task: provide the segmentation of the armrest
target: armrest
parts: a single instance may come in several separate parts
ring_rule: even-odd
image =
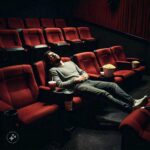
[[[101,75],[91,74],[93,73],[88,73],[89,77],[92,79],[98,79],[102,76]]]
[[[132,69],[132,65],[131,62],[125,61],[116,61],[118,69],[121,70],[125,69],[130,70]]]
[[[92,41],[90,42],[95,41],[97,40],[94,38],[83,38],[80,40],[87,41]]]
[[[6,51],[24,51],[26,50],[22,47],[18,47],[14,48],[6,48]]]
[[[6,103],[1,100],[0,101],[0,111],[2,112],[8,110],[13,109],[13,107]]]
[[[22,32],[22,30],[24,29],[20,28],[15,29],[18,31],[16,32]]]
[[[84,41],[78,40],[66,40],[67,42],[71,44],[84,43]]]
[[[57,43],[57,46],[62,46],[71,45],[65,41],[61,41]]]
[[[39,95],[38,99],[41,101],[43,101],[47,103],[55,103],[59,104],[65,101],[72,100],[73,98],[73,94],[75,94],[71,91],[65,90],[66,89],[56,88],[56,90],[51,90],[51,88],[47,86],[40,86],[39,89]]]
[[[127,61],[131,62],[134,61],[140,61],[138,58],[129,57],[128,56]]]
[[[37,48],[47,48],[49,47],[45,44],[41,44],[39,45],[35,45],[33,48],[39,49]]]

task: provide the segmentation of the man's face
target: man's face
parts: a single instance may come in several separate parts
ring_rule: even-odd
[[[61,58],[60,57],[59,55],[53,52],[49,52],[48,55],[50,62],[52,65],[58,65],[56,64],[60,63]]]

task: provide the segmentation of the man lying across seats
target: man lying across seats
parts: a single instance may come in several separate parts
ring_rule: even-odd
[[[134,109],[138,108],[144,105],[147,100],[147,96],[142,97],[144,98],[139,99],[135,99],[133,98],[122,89],[115,83],[111,82],[99,81],[90,80],[87,73],[79,68],[76,64],[71,61],[67,62],[62,62],[60,58],[60,56],[53,52],[49,51],[47,51],[44,56],[44,60],[49,70],[49,73],[52,78],[56,83],[58,87],[70,90],[77,92],[81,94],[89,94],[94,96],[99,97],[103,96],[104,97],[109,101],[115,104],[125,111],[130,112]],[[114,97],[114,94],[119,97],[121,98],[119,99]]]

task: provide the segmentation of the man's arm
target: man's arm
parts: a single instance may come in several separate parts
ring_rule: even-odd
[[[52,70],[51,68],[49,72],[50,74],[50,79],[52,77],[53,80],[56,81],[57,86],[61,88],[68,88],[74,85],[75,81],[76,80],[72,79],[66,81],[62,81],[59,76],[57,72],[57,70],[52,68]]]
[[[75,66],[77,70],[81,76],[82,78],[83,76],[83,80],[85,80],[89,78],[88,74],[80,68],[74,63]]]

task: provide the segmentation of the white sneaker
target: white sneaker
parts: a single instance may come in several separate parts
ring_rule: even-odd
[[[143,106],[147,103],[148,97],[146,94],[143,98],[139,99],[135,99],[134,102],[133,107],[132,105],[133,109],[135,109],[139,108]]]

